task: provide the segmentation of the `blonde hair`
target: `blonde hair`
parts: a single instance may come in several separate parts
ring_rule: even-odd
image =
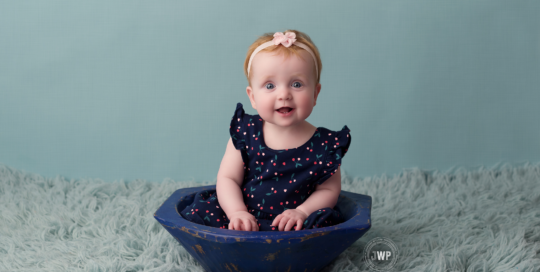
[[[310,48],[313,52],[315,56],[318,68],[316,80],[316,84],[318,84],[320,80],[320,76],[322,68],[322,63],[319,52],[317,48],[312,41],[308,35],[302,32],[295,30],[285,30],[284,32],[294,32],[296,35],[296,41],[304,44]],[[266,48],[260,51],[259,53],[264,52],[272,52],[276,51],[277,54],[283,54],[287,59],[292,54],[301,58],[303,57],[298,53],[301,51],[306,51],[300,47],[293,44],[289,47],[278,45],[273,45]],[[250,86],[251,84],[247,69],[250,57],[257,47],[262,44],[269,41],[273,40],[274,33],[265,33],[264,35],[259,37],[248,49],[246,57],[244,64],[244,72]]]

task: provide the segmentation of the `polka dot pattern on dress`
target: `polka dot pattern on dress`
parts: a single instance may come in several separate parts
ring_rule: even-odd
[[[322,184],[336,172],[341,164],[342,159],[348,150],[351,140],[350,131],[346,125],[339,131],[332,131],[323,127],[317,127],[309,140],[299,147],[280,150],[274,150],[265,145],[263,129],[264,120],[258,115],[250,115],[245,113],[241,103],[238,103],[229,128],[232,141],[235,148],[241,152],[244,163],[244,178],[241,189],[244,202],[249,212],[261,220],[270,220],[288,209],[294,209],[300,205],[313,193],[312,189],[318,184]],[[219,208],[215,191],[198,193],[194,202],[195,207],[203,210],[192,214],[181,214],[187,219],[195,222],[218,227],[225,227],[228,222],[224,212]],[[325,208],[311,214],[306,221],[302,228],[310,228],[328,226],[338,223],[339,212],[329,208]],[[211,219],[220,217],[225,216],[221,222]],[[212,194],[214,198],[209,201],[201,198],[211,199],[206,194]],[[271,230],[268,224],[261,222],[261,226],[268,226],[267,230]],[[218,216],[207,216],[209,212]],[[321,221],[321,217],[326,219]],[[194,208],[189,206],[190,210]]]

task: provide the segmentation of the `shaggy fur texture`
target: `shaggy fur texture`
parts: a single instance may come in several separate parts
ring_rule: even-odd
[[[376,237],[386,237],[396,242],[400,253],[395,271],[540,271],[540,164],[513,166],[507,164],[489,169],[481,168],[470,170],[460,168],[446,172],[406,169],[400,175],[360,178],[351,178],[343,174],[342,189],[373,196],[372,229],[336,259],[323,271],[368,271],[362,253],[367,242]],[[159,182],[141,180],[108,182],[98,179],[86,179],[68,180],[62,177],[48,178],[0,165],[0,271],[203,271],[201,267],[167,231],[153,218],[153,214],[176,189],[211,184],[216,182],[175,181],[170,179]]]

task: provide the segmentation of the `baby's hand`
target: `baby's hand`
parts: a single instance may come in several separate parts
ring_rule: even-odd
[[[281,231],[286,230],[284,231],[289,231],[296,223],[296,230],[300,230],[302,229],[304,220],[308,217],[308,215],[302,211],[301,211],[297,209],[290,209],[286,210],[275,218],[271,225],[273,226],[277,226],[279,224],[278,230]]]
[[[228,226],[229,231],[230,230],[236,230],[253,231],[257,231],[259,230],[258,225],[256,219],[253,215],[246,211],[239,211],[234,213],[230,215],[228,215],[230,222]]]

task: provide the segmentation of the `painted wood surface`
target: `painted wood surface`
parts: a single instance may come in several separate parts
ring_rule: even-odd
[[[323,228],[283,232],[251,231],[241,231],[221,229],[197,224],[186,220],[180,216],[179,212],[186,206],[193,202],[195,193],[202,190],[215,189],[215,185],[207,186],[186,188],[175,191],[153,215],[156,219],[207,271],[319,271],[327,265],[352,244],[366,233],[371,228],[371,206],[372,200],[370,196],[345,191],[341,192],[337,206],[345,217],[346,221],[340,224]]]

